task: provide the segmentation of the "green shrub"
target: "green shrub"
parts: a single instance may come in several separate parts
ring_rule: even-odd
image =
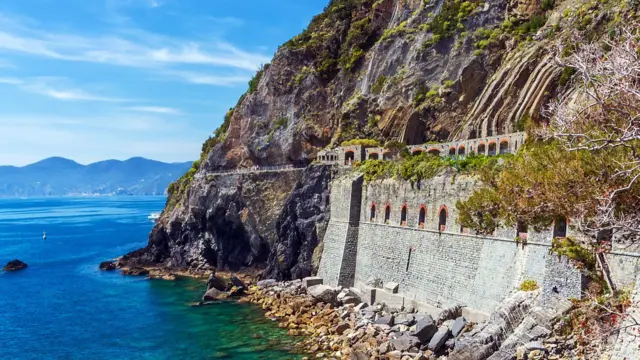
[[[554,238],[552,241],[552,246],[551,251],[559,256],[565,256],[569,259],[581,265],[586,269],[590,271],[594,271],[596,266],[596,261],[594,253],[582,246],[574,239],[568,237],[566,238]]]
[[[359,47],[356,47],[348,52],[344,53],[339,62],[341,68],[347,71],[353,70],[356,66],[361,58],[365,56],[365,52]]]
[[[387,77],[383,75],[380,75],[371,87],[371,93],[377,95],[381,93],[387,81]]]
[[[268,65],[269,64],[265,65],[262,65],[253,77],[249,82],[249,84],[248,93],[251,94],[255,92],[264,73],[265,69]]]
[[[523,23],[517,27],[516,32],[519,35],[526,35],[531,34],[536,32],[543,26],[544,26],[547,20],[546,16],[539,14],[535,14],[530,20]]]
[[[377,140],[373,139],[351,139],[353,140],[343,141],[340,146],[353,146],[358,145],[362,146],[366,148],[371,147],[379,147],[379,143]]]
[[[367,126],[371,128],[376,128],[378,125],[380,119],[380,115],[370,115],[367,120]]]
[[[541,9],[544,11],[552,10],[555,6],[555,0],[542,0],[541,5]]]
[[[563,87],[568,84],[576,72],[576,69],[572,67],[564,67],[558,82],[559,86]]]
[[[520,285],[519,289],[522,291],[530,292],[531,291],[537,290],[539,287],[537,283],[533,280],[524,280]]]

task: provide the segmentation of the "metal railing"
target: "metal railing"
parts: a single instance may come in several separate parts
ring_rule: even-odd
[[[306,165],[298,165],[287,164],[283,165],[257,166],[245,168],[225,170],[209,171],[204,174],[207,175],[230,174],[256,173],[254,172],[282,171],[289,170],[294,170],[306,168]]]

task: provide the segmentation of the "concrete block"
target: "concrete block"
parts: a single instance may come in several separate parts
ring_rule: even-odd
[[[445,327],[441,327],[437,332],[432,338],[428,345],[429,350],[436,352],[442,347],[449,338],[451,334],[449,328]]]
[[[451,328],[451,332],[453,337],[457,337],[462,331],[467,324],[467,320],[463,317],[461,316],[456,319]]]
[[[376,289],[375,296],[375,303],[382,303],[386,304],[390,308],[401,309],[404,305],[404,297],[400,295],[396,294],[392,294],[380,289]]]
[[[317,285],[323,285],[323,278],[319,277],[307,277],[303,279],[303,286],[307,288]]]
[[[398,293],[399,285],[398,283],[390,282],[389,282],[385,284],[384,289],[384,290],[394,294]]]

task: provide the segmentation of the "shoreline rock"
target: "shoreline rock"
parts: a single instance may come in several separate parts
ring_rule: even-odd
[[[22,270],[27,268],[28,266],[27,264],[17,259],[8,262],[1,270],[9,272]]]
[[[115,271],[116,269],[116,265],[114,261],[104,261],[100,263],[99,268],[100,270],[107,271]]]

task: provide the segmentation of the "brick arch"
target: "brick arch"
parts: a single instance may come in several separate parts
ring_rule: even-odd
[[[491,153],[493,150],[493,155],[496,155],[498,152],[498,146],[496,141],[494,140],[492,140],[488,142],[487,150],[487,154],[492,155]]]
[[[483,142],[479,142],[476,147],[476,152],[479,154],[483,155],[485,154],[487,149],[487,145]],[[480,149],[482,146],[482,152]]]
[[[464,145],[460,145],[457,150],[457,155],[465,155],[466,151],[466,146]]]
[[[400,225],[402,226],[406,226],[407,224],[408,211],[408,207],[406,202],[403,202],[402,206],[401,207],[401,214]]]
[[[424,229],[425,227],[427,211],[427,208],[425,204],[421,204],[419,208],[418,225],[419,228]]]
[[[380,159],[380,155],[379,153],[374,151],[375,152],[370,152],[368,155],[368,159],[373,159],[377,160]]]
[[[441,150],[438,148],[429,148],[427,151],[428,154],[430,154],[438,156],[441,154]]]
[[[446,231],[447,227],[447,221],[449,217],[448,210],[447,206],[443,204],[439,209],[438,214],[438,227],[439,231]]]
[[[498,149],[499,154],[509,153],[509,139],[505,138],[504,138],[502,139],[501,139],[499,144]]]
[[[389,202],[387,202],[385,206],[384,221],[385,224],[388,224],[390,220],[391,206]]]
[[[372,201],[371,205],[370,206],[370,222],[374,222],[377,216],[376,212],[377,210],[377,208],[375,202]]]

